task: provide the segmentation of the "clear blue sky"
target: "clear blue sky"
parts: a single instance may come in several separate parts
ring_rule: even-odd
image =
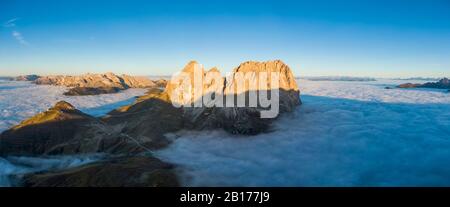
[[[218,66],[221,71],[230,71],[241,62],[248,60],[265,60],[280,59],[290,65],[296,75],[305,76],[328,75],[368,76],[377,77],[403,77],[420,76],[435,77],[450,76],[450,0],[415,0],[331,1],[234,1],[190,1],[186,0],[146,1],[100,1],[0,0],[0,75],[36,74],[77,74],[89,72],[104,72],[108,71],[138,75],[169,75],[179,70],[190,60],[196,60],[208,67]]]

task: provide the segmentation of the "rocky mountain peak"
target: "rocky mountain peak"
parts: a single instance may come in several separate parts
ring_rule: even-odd
[[[214,67],[209,70],[206,72],[216,72],[220,73],[219,69],[216,67]]]
[[[204,73],[203,66],[196,61],[190,61],[184,68],[181,72],[188,73],[194,73],[194,71],[196,68],[200,70],[200,71]]]
[[[290,90],[299,91],[298,87],[296,83],[295,78],[291,70],[287,64],[280,60],[275,60],[271,61],[261,62],[252,61],[248,61],[241,64],[233,70],[234,74],[241,72],[245,73],[248,72],[255,72],[257,75],[261,72],[266,72],[269,77],[272,72],[278,73],[280,76],[279,88],[285,90]],[[268,84],[269,89],[273,87]],[[232,80],[234,77],[232,75]]]
[[[52,107],[45,111],[25,120],[18,125],[13,128],[17,129],[32,125],[34,125],[46,123],[60,121],[76,119],[82,119],[89,118],[87,119],[93,118],[88,115],[83,113],[75,108],[74,106],[69,103],[65,101],[59,101]]]
[[[271,119],[260,119],[260,112],[265,111],[268,107],[261,107],[258,97],[256,106],[249,106],[249,101],[246,101],[245,107],[230,106],[224,107],[214,107],[218,104],[234,97],[234,101],[238,95],[247,94],[250,92],[255,92],[259,98],[261,93],[267,93],[277,88],[279,92],[279,113],[287,112],[291,111],[297,106],[301,104],[298,87],[294,76],[289,67],[283,62],[279,60],[263,62],[249,61],[240,64],[229,77],[222,77],[217,68],[212,68],[205,73],[203,67],[198,63],[194,61],[189,62],[181,72],[189,73],[191,80],[191,86],[184,84],[181,78],[176,76],[172,78],[178,82],[169,82],[165,90],[172,102],[178,105],[189,106],[195,107],[183,107],[183,116],[192,127],[197,128],[205,128],[217,126],[221,126],[233,133],[254,134],[264,131],[267,127]],[[208,74],[214,72],[219,72],[219,81],[205,82],[205,78]],[[262,88],[258,85],[264,76],[259,75],[264,72],[268,73],[265,79],[267,86]],[[203,79],[200,86],[195,86],[193,79],[194,73],[198,73],[197,78]],[[278,82],[271,82],[272,78],[272,72],[279,76]],[[240,85],[242,76],[248,81],[244,86]],[[216,95],[223,95],[223,99],[207,98],[211,96],[217,97]],[[208,107],[202,105],[202,100],[207,102]],[[250,86],[250,83],[258,83]]]
[[[429,88],[446,89],[450,89],[450,81],[448,78],[444,78],[436,82],[429,82],[422,84],[417,84],[407,83],[396,86],[399,88]]]
[[[69,87],[86,87],[90,88],[109,87],[113,87],[122,89],[133,88],[147,88],[156,86],[155,82],[146,77],[123,75],[117,75],[111,72],[103,74],[90,74],[90,73],[78,76],[47,76],[41,77],[35,80],[35,84],[48,85],[59,85]]]
[[[76,110],[76,108],[72,105],[69,103],[65,101],[60,101],[56,103],[55,106],[50,109],[51,110]]]

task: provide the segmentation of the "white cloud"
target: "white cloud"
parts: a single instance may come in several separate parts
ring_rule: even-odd
[[[180,166],[180,177],[183,184],[189,186],[450,186],[450,142],[449,138],[450,128],[450,95],[443,90],[422,90],[384,89],[384,87],[398,84],[402,81],[350,82],[315,81],[299,80],[299,86],[301,91],[303,104],[293,113],[281,118],[274,123],[273,133],[261,134],[253,137],[233,136],[221,131],[188,132],[175,134],[173,143],[155,154],[161,159]]]
[[[12,29],[12,35],[20,44],[25,45],[29,45],[29,44],[25,39],[21,33],[17,31]],[[16,22],[21,18],[14,18],[5,22],[2,26],[6,28],[12,28],[16,27]]]
[[[4,23],[3,26],[6,27],[15,27],[16,25],[16,21],[20,20],[18,19],[20,18],[13,18],[15,19],[11,19]]]
[[[25,45],[29,45],[29,44],[25,39],[21,33],[17,31],[13,31],[12,34],[12,35],[20,44]]]

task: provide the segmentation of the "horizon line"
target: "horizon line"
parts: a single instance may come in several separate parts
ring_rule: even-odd
[[[295,79],[312,78],[363,78],[386,79],[435,79],[450,78],[450,73],[447,77],[446,75],[442,76],[370,76],[348,75],[302,75],[294,74]],[[55,74],[30,73],[29,74],[7,75],[0,74],[0,77],[5,78],[12,78],[21,76],[36,75],[41,77],[50,76],[79,76],[87,74],[101,74],[112,73],[118,75],[127,75],[141,77],[170,77],[174,75],[172,74],[153,75],[149,74],[139,74],[121,73],[117,73],[110,71],[105,72],[90,72],[71,74],[67,73]],[[225,72],[225,76],[226,75],[232,72]],[[224,74],[224,72],[220,73]]]

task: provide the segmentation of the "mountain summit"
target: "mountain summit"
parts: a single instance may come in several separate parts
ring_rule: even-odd
[[[154,87],[158,85],[154,82],[146,77],[133,76],[125,75],[117,75],[113,73],[109,72],[104,74],[86,74],[79,76],[64,76],[60,75],[54,76],[48,76],[40,77],[34,81],[36,84],[49,85],[57,85],[71,87],[86,87],[91,88],[110,87],[114,87],[122,89],[133,88],[141,88]]]

